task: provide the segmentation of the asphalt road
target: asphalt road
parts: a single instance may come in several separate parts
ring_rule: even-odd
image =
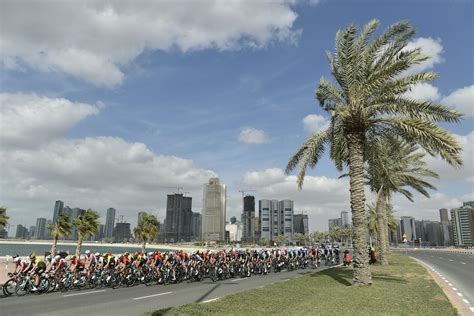
[[[120,288],[115,290],[108,288],[97,290],[74,290],[64,293],[53,293],[41,295],[28,295],[24,297],[0,297],[0,312],[1,316],[12,315],[82,315],[140,315],[145,312],[191,303],[205,303],[219,298],[225,295],[231,294],[277,282],[284,282],[292,278],[296,278],[308,273],[324,270],[325,266],[316,270],[310,269],[293,271],[289,272],[271,273],[265,276],[253,276],[249,278],[236,278],[214,283],[207,279],[202,282],[173,284],[165,286],[155,285],[148,287],[142,285],[130,288]]]
[[[468,300],[471,310],[474,306],[474,256],[469,254],[462,254],[443,251],[427,250],[413,250],[411,251],[407,251],[407,254],[422,261],[437,271],[446,280],[445,282],[452,288],[461,295],[457,294],[464,300]]]

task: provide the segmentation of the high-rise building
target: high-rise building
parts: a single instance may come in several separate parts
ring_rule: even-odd
[[[341,226],[343,227],[347,227],[351,225],[350,220],[349,212],[345,211],[341,211]]]
[[[45,239],[46,231],[46,218],[37,218],[36,224],[35,235],[35,239],[39,240],[43,240]]]
[[[76,219],[83,215],[86,211],[85,209],[77,208],[72,208],[72,209],[67,207],[68,210],[70,223],[73,224],[75,219]],[[76,229],[74,225],[72,225],[71,233],[68,238],[70,240],[77,240],[78,238],[78,234]],[[63,209],[66,210],[66,208]]]
[[[196,212],[192,212],[191,231],[191,239],[194,240],[201,240],[202,237],[201,236],[202,218],[200,213]]]
[[[60,213],[63,211],[64,206],[64,202],[60,200],[59,200],[55,202],[55,204],[53,214],[53,224],[55,224],[56,223]]]
[[[184,196],[185,195],[176,193],[174,194],[167,195],[166,224],[165,229],[165,241],[170,242],[191,241],[192,225],[192,198]]]
[[[29,238],[31,239],[35,238],[35,236],[36,226],[30,226],[28,231],[29,233]]]
[[[114,231],[115,217],[116,212],[115,208],[108,208],[106,214],[106,220],[104,232],[104,237],[107,238],[111,238],[115,235],[113,235]]]
[[[261,220],[261,239],[272,240],[277,236],[282,235],[286,236],[290,242],[293,238],[293,218],[294,212],[293,205],[293,201],[289,200],[284,200],[280,201],[276,200],[268,200],[264,199],[259,201],[259,216]]]
[[[229,241],[232,242],[237,242],[242,240],[243,236],[243,226],[241,222],[237,221],[233,222],[235,223],[227,223],[225,228],[229,233]]]
[[[99,224],[99,228],[97,233],[95,237],[93,238],[97,241],[99,241],[103,239],[104,237],[104,232],[105,226],[103,224]]]
[[[309,235],[308,219],[308,215],[306,214],[295,214],[293,217],[293,227],[294,233],[298,233],[306,235]]]
[[[329,219],[328,222],[328,227],[329,231],[331,231],[337,228],[341,228],[342,226],[342,219],[340,218],[336,218],[334,219]]]
[[[146,212],[138,212],[137,225],[138,226],[139,226],[141,222],[141,218],[142,214],[146,214]]]
[[[413,241],[417,238],[416,235],[415,221],[414,217],[408,216],[402,216],[400,220],[399,229],[400,241],[402,241],[404,233],[406,235],[407,241]]]
[[[463,206],[466,207],[474,208],[474,201],[466,201],[468,202],[463,202]]]
[[[230,224],[235,224],[237,221],[236,217],[234,216],[233,215],[230,219]]]
[[[132,238],[131,230],[130,227],[130,223],[123,222],[121,223],[117,223],[114,230],[113,234],[115,243],[116,242],[128,242],[130,238]]]
[[[446,208],[441,208],[443,209],[439,209],[440,219],[441,222],[449,222],[448,211]]]
[[[29,237],[28,230],[27,228],[20,224],[16,226],[18,227],[17,228],[16,231],[15,238],[22,239],[27,239]]]
[[[203,195],[202,227],[202,239],[208,241],[224,241],[225,237],[226,202],[226,184],[221,184],[219,178],[211,178],[208,184],[204,184]]]
[[[243,212],[241,216],[241,221],[243,225],[243,229],[242,238],[243,241],[255,241],[255,197],[248,195],[243,198]]]
[[[462,207],[451,209],[451,221],[453,236],[454,245],[458,247],[473,247],[474,229],[474,208],[470,206],[469,202],[464,202]]]

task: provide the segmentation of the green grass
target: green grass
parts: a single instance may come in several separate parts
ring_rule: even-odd
[[[335,268],[308,275],[282,283],[278,283],[228,296],[213,302],[202,304],[190,304],[179,307],[152,312],[147,315],[288,315],[458,315],[440,288],[428,274],[425,269],[407,257],[393,253],[390,266],[383,266],[377,265],[372,267],[373,285],[368,287],[357,287],[351,286],[352,272],[351,268]]]

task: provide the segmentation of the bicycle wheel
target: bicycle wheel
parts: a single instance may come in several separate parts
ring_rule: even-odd
[[[16,279],[15,278],[11,278],[3,285],[2,289],[5,296],[10,296],[14,294],[17,283]]]
[[[18,296],[23,296],[27,294],[29,285],[27,280],[25,279],[17,283],[15,287],[15,294]]]

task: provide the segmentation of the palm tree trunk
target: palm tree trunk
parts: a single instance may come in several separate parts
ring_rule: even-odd
[[[385,249],[386,247],[386,253],[387,263],[391,262],[390,261],[390,244],[389,239],[390,241],[389,235],[389,231],[387,214],[385,211],[384,222],[384,224],[383,229],[384,227],[384,232],[386,240],[386,244]]]
[[[51,250],[51,255],[53,258],[56,254],[57,250],[57,244],[59,236],[56,233],[53,238],[53,242]]]
[[[377,199],[376,206],[377,230],[377,237],[380,254],[380,261],[382,265],[388,265],[388,260],[386,244],[386,222],[385,217],[386,219],[386,199],[385,195],[382,191],[383,188],[380,188]]]
[[[145,253],[146,249],[146,240],[144,240],[142,244],[142,253]]]
[[[76,251],[76,257],[79,257],[81,253],[83,238],[83,236],[79,234],[79,235]]]
[[[372,283],[367,246],[368,229],[367,218],[365,212],[364,173],[363,148],[364,135],[361,133],[348,134],[349,154],[350,195],[353,226],[354,231],[353,234],[354,251],[353,262],[354,269],[353,278],[353,284],[359,286],[368,285]]]

